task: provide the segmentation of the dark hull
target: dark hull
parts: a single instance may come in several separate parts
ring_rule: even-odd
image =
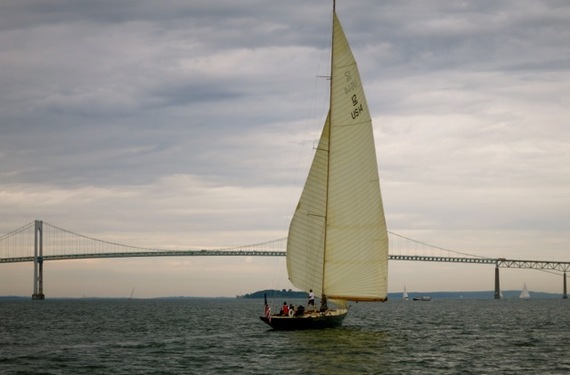
[[[414,297],[413,300],[416,301],[431,301],[432,298],[428,296],[423,296],[425,297]]]
[[[332,328],[341,326],[343,321],[347,314],[347,310],[346,312],[330,314],[309,314],[299,317],[294,317],[272,316],[270,321],[266,316],[260,316],[260,319],[270,326],[275,330],[298,330],[317,329]]]

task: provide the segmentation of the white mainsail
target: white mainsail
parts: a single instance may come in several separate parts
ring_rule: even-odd
[[[289,229],[287,248],[287,265],[289,278],[296,287],[305,290],[312,289],[317,295],[335,299],[359,301],[383,301],[387,295],[388,237],[381,196],[371,117],[368,108],[356,63],[335,12],[333,10],[333,32],[331,74],[330,110],[302,193]]]
[[[524,299],[529,299],[530,297],[530,293],[529,293],[525,282],[523,285],[523,290],[522,290],[520,295],[519,298]]]
[[[409,298],[407,291],[406,292],[406,288],[404,285],[403,296],[401,297],[405,300],[408,300]]]

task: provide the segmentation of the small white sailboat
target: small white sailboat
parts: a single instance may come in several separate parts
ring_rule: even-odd
[[[259,318],[275,329],[284,330],[322,328],[340,326],[348,311],[347,301],[387,301],[388,249],[388,236],[380,190],[378,170],[371,117],[364,93],[357,65],[337,16],[333,1],[333,25],[330,84],[330,107],[307,179],[290,225],[287,244],[287,268],[290,281],[298,288],[306,291],[313,290],[315,295],[321,298],[321,308],[315,311],[296,312],[290,316],[278,316],[270,314],[266,302],[266,314]],[[327,302],[334,302],[339,308],[329,308]]]
[[[407,301],[408,299],[409,301],[409,297],[408,294],[406,290],[406,288],[404,285],[403,296],[402,298]]]
[[[527,288],[526,283],[524,283],[523,288],[519,297],[521,299],[530,299],[530,293],[529,293]]]

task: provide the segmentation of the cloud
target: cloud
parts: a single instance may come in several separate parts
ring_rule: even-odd
[[[3,1],[0,9],[0,233],[6,233],[37,218],[72,231],[119,243],[172,248],[199,246],[236,246],[285,236],[327,109],[328,75],[330,31],[330,3],[235,1],[202,2],[96,1],[85,4],[54,0],[46,1]],[[448,248],[493,256],[566,259],[570,219],[565,209],[570,203],[566,192],[570,182],[568,120],[570,8],[564,1],[459,3],[454,1],[340,2],[336,7],[360,68],[374,120],[382,189],[389,229]],[[244,286],[258,285],[246,276],[262,261],[224,262]],[[212,295],[230,295],[251,291],[216,282],[213,274],[202,272]],[[171,289],[175,282],[148,291],[148,295],[205,293],[205,289]],[[486,271],[474,271],[474,290],[486,286]],[[542,288],[558,289],[558,283],[535,278]],[[143,276],[148,268],[139,262],[128,263]],[[403,271],[416,271],[427,265],[410,263]],[[276,287],[290,288],[284,274]],[[155,269],[175,268],[169,259]],[[65,261],[57,270],[81,266]],[[394,273],[390,278],[400,284],[401,275]],[[209,265],[224,268],[218,258]]]

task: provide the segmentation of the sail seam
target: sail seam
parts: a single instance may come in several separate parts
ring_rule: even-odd
[[[339,128],[358,125],[366,124],[364,125],[368,124],[368,121],[363,121],[359,122],[354,122],[342,124],[334,125],[335,128]]]

